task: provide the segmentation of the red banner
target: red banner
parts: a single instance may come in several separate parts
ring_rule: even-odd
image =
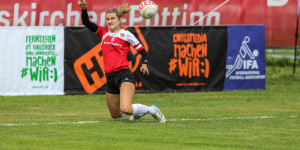
[[[266,28],[266,47],[290,47],[294,45],[295,37],[297,9],[298,4],[297,0],[215,0],[153,0],[159,7],[158,13],[152,20],[144,20],[139,15],[138,9],[139,5],[142,0],[111,0],[107,1],[91,0],[86,0],[90,18],[95,24],[105,25],[105,12],[110,8],[119,7],[122,2],[128,2],[133,10],[124,16],[122,21],[124,26],[176,26],[229,25],[260,24],[264,24]],[[37,0],[1,0],[0,13],[0,26],[82,26],[80,15],[80,10],[77,0],[43,1]]]

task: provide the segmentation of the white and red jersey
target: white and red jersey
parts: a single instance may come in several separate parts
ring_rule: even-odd
[[[110,29],[100,26],[99,25],[98,32],[98,37],[100,37],[102,48],[103,55],[104,67],[105,73],[108,73],[115,72],[122,69],[128,69],[128,64],[127,55],[129,51],[131,44],[138,52],[140,51],[144,48],[132,33],[126,30],[121,29],[118,33],[113,33],[108,30]]]

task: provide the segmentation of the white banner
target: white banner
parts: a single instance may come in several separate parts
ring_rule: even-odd
[[[0,30],[0,71],[0,95],[64,95],[64,27],[1,27]]]

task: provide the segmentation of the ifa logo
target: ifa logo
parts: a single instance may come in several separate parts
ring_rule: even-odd
[[[256,49],[252,51],[251,50],[248,45],[249,42],[250,44],[250,38],[249,36],[245,36],[240,48],[239,53],[237,56],[233,65],[228,65],[227,67],[228,71],[226,73],[226,78],[227,78],[236,71],[239,70],[245,70],[243,71],[250,70],[255,70],[259,69],[258,64],[256,58],[259,54],[259,51]]]

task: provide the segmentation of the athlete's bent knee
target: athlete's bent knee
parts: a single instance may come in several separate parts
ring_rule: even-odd
[[[117,119],[123,117],[120,115],[115,115],[111,114],[111,116],[113,119]]]
[[[132,111],[132,107],[123,107],[125,108],[121,108],[121,112],[125,114],[131,115],[133,110]]]

